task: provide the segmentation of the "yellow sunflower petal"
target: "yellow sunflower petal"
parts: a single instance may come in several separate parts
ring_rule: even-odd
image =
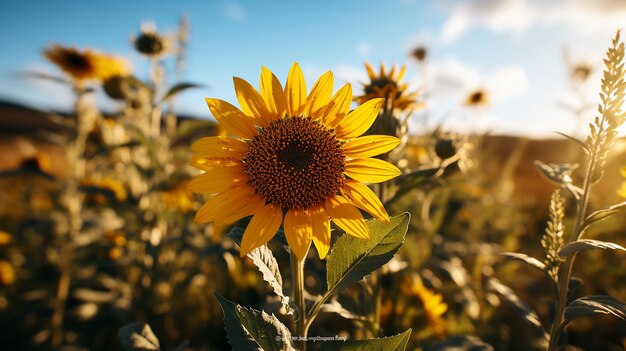
[[[211,137],[204,137],[194,142],[191,146],[191,150],[194,152],[205,152],[216,157],[234,157],[242,155],[248,151],[249,147],[247,143],[241,140],[222,136],[213,136]]]
[[[365,158],[385,153],[394,149],[402,141],[394,136],[378,135],[370,135],[368,136],[364,136],[353,139],[343,145],[344,155],[351,158]]]
[[[395,64],[393,65],[392,65],[391,69],[388,75],[390,77],[393,79],[394,79],[394,75],[395,75],[397,70],[397,66]]]
[[[254,214],[257,209],[265,204],[265,200],[256,194],[248,198],[243,199],[239,201],[235,201],[231,202],[231,206],[229,211],[225,214],[215,219],[215,223],[219,225],[227,225],[232,223],[240,219]]]
[[[308,215],[305,211],[292,209],[286,213],[284,220],[284,232],[289,246],[295,255],[299,260],[303,260],[307,254],[312,238],[313,231],[312,224]]]
[[[380,200],[378,198],[376,194],[367,186],[355,180],[347,180],[345,184],[344,191],[345,197],[355,206],[369,213],[377,219],[385,222],[389,222],[389,216]]]
[[[334,196],[328,198],[325,202],[325,207],[326,211],[333,221],[336,224],[347,233],[356,237],[366,239],[370,238],[369,230],[361,214],[357,208],[341,196]]]
[[[237,77],[233,77],[233,80],[238,101],[243,112],[248,116],[253,118],[262,125],[266,125],[272,120],[269,114],[268,109],[263,98],[257,90],[245,80]]]
[[[376,118],[385,100],[384,98],[375,98],[366,102],[348,114],[340,121],[335,130],[336,135],[341,139],[351,139],[359,136],[369,129]]]
[[[239,165],[240,161],[236,158],[232,157],[213,157],[210,155],[204,153],[193,156],[190,161],[189,164],[194,167],[201,170],[207,171],[216,167],[229,167]]]
[[[270,70],[263,66],[262,69],[260,84],[261,93],[270,114],[269,116],[273,119],[280,119],[284,117],[287,109],[287,104],[282,85],[278,79]]]
[[[243,186],[229,189],[216,195],[207,201],[197,212],[194,220],[198,223],[206,223],[220,219],[220,224],[227,224],[251,214],[241,210],[251,203],[256,203],[260,198],[254,194],[254,189],[244,184]],[[231,220],[234,216],[235,218]]]
[[[320,259],[324,259],[328,253],[330,248],[331,238],[330,219],[326,211],[323,206],[319,206],[310,210],[309,209],[310,219],[312,224],[313,234],[312,240],[318,252]]]
[[[400,71],[396,80],[398,82],[402,80],[406,72],[406,65],[403,65]]]
[[[295,62],[292,66],[289,72],[285,88],[285,93],[287,101],[287,112],[289,116],[298,116],[302,114],[304,106],[306,102],[306,85],[303,74],[297,62]]]
[[[401,174],[401,171],[396,167],[390,163],[379,159],[367,158],[360,158],[347,161],[344,173],[353,179],[366,183],[380,183],[396,177]]]
[[[253,123],[253,119],[247,116],[241,111],[229,103],[225,101],[217,99],[207,98],[206,101],[213,115],[222,127],[226,129],[230,133],[239,136],[239,137],[251,139],[258,133]]]
[[[270,204],[271,205],[266,205],[255,211],[254,215],[250,221],[244,233],[241,243],[240,254],[242,258],[253,250],[269,241],[279,229],[283,219],[282,210],[280,207]]]
[[[187,187],[190,191],[201,194],[209,194],[221,192],[235,186],[239,183],[246,181],[249,177],[244,173],[243,166],[236,166],[234,167],[218,167],[211,169],[204,173],[194,178],[188,183]]]
[[[366,62],[365,65],[367,73],[371,81],[372,80],[376,78],[376,75],[373,69],[373,68],[369,62]]]
[[[319,78],[311,90],[307,98],[305,107],[303,112],[305,116],[313,117],[315,119],[320,118],[323,110],[329,102],[332,94],[334,80],[332,72],[328,71]]]
[[[336,92],[324,109],[321,115],[322,122],[329,128],[334,128],[343,118],[349,111],[352,100],[352,88],[349,83],[344,85],[341,89]]]

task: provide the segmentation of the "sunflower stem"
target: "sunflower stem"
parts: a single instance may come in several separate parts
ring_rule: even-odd
[[[75,84],[74,91],[76,98],[74,108],[76,116],[75,128],[72,143],[67,152],[67,156],[71,170],[64,196],[64,202],[67,212],[68,230],[66,234],[59,238],[59,242],[61,255],[58,264],[60,274],[53,306],[53,312],[51,320],[51,346],[56,349],[62,345],[64,337],[63,325],[66,303],[70,291],[72,263],[74,248],[73,242],[80,234],[83,225],[82,216],[82,201],[79,189],[80,181],[85,177],[85,149],[88,135],[95,121],[96,115],[86,100],[87,90],[80,84]]]
[[[299,349],[301,351],[306,351],[306,341],[307,331],[306,314],[304,296],[304,259],[298,259],[292,251],[291,256],[291,263],[292,279],[294,299],[297,306],[296,335],[298,337]]]

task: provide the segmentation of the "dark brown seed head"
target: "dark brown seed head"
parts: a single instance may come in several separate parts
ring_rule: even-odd
[[[255,188],[257,193],[266,199],[267,203],[275,204],[284,209],[307,209],[319,204],[331,196],[338,194],[344,183],[345,179],[343,175],[345,164],[340,142],[333,133],[325,129],[321,124],[306,117],[288,117],[281,120],[274,121],[260,131],[249,144],[249,150],[243,160],[245,172],[250,177],[249,182]]]

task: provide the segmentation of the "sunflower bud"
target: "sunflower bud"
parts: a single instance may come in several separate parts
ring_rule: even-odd
[[[411,52],[412,57],[414,57],[417,61],[421,63],[421,62],[425,61],[428,52],[426,48],[427,47],[420,46],[416,48]]]

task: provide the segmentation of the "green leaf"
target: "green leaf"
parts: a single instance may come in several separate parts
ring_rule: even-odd
[[[442,172],[440,167],[435,167],[433,168],[427,168],[419,169],[415,171],[405,175],[399,177],[394,180],[396,184],[399,184],[399,187],[390,199],[385,202],[385,207],[390,206],[412,190],[414,189],[423,183],[432,179],[436,179],[437,175]]]
[[[374,350],[397,351],[405,351],[412,331],[413,330],[409,329],[404,332],[395,336],[380,338],[366,340],[326,341],[322,342],[318,351],[345,351]]]
[[[141,322],[134,322],[122,327],[118,331],[118,335],[123,348],[126,351],[146,351],[151,350],[156,351],[160,350],[160,346],[159,341],[148,324]]]
[[[545,336],[545,331],[544,331],[538,316],[532,308],[516,294],[512,289],[507,286],[503,284],[497,279],[491,278],[488,283],[488,286],[494,291],[503,297],[505,301],[506,301],[515,308],[515,309],[523,318],[542,331]]]
[[[596,211],[587,216],[582,224],[581,231],[583,231],[590,225],[596,222],[607,218],[613,215],[622,211],[626,210],[626,200],[624,202],[611,206],[607,208]]]
[[[613,316],[622,320],[626,320],[626,304],[615,298],[607,295],[593,295],[580,298],[570,303],[564,310],[564,320],[561,325],[561,328],[573,320],[581,317],[590,316],[597,314],[604,314]]]
[[[370,231],[371,237],[368,241],[345,234],[337,240],[327,260],[327,278],[328,294],[336,291],[340,291],[357,282],[389,261],[398,250],[404,241],[410,218],[410,213],[390,218],[390,223],[371,220],[366,221]]]
[[[577,168],[578,168],[578,164],[555,164],[551,163],[547,164],[535,159],[534,164],[537,170],[547,179],[559,185],[564,185],[572,183],[571,173]]]
[[[62,77],[57,76],[42,72],[38,72],[29,71],[25,72],[22,72],[18,73],[18,76],[24,78],[34,78],[39,79],[46,80],[57,83],[66,85],[70,85],[71,81]]]
[[[495,349],[491,345],[486,343],[476,336],[470,335],[457,335],[450,338],[435,345],[430,351],[452,351],[450,350],[459,351],[492,351]]]
[[[170,88],[164,96],[162,100],[162,101],[166,101],[174,97],[178,94],[183,91],[191,88],[202,87],[202,85],[194,83],[185,82],[181,82],[176,84]]]
[[[276,294],[281,298],[281,302],[285,307],[289,313],[293,312],[289,304],[289,297],[284,294],[283,289],[283,282],[278,263],[270,249],[265,245],[263,245],[251,251],[247,256],[251,259],[262,275],[262,277],[271,287]],[[227,236],[234,240],[239,245],[241,245],[241,239],[245,230],[240,227],[234,227]]]
[[[587,145],[582,141],[572,136],[568,135],[564,133],[558,132],[554,132],[564,137],[573,142],[579,146],[587,153],[589,153],[589,149]]]
[[[543,271],[545,271],[546,267],[544,263],[534,258],[522,253],[510,252],[506,252],[501,254],[502,255],[506,257],[518,260],[526,263],[531,266]]]
[[[558,253],[559,257],[565,257],[571,254],[592,249],[610,249],[626,251],[625,248],[615,243],[589,239],[582,239],[569,243],[562,247]]]
[[[322,305],[321,310],[322,312],[331,313],[335,313],[339,315],[344,318],[352,320],[357,320],[365,322],[370,321],[367,317],[356,314],[344,308],[338,301],[334,300],[334,301]]]
[[[291,343],[291,335],[288,329],[272,314],[268,314],[263,311],[259,311],[254,309],[243,307],[221,296],[218,292],[214,292],[223,311],[225,328],[230,345],[236,350],[295,350]]]

